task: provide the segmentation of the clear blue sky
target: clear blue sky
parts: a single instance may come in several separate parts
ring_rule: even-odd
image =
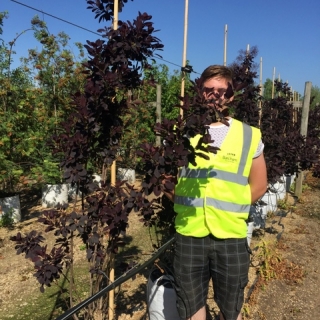
[[[306,81],[311,81],[313,85],[320,87],[320,0],[247,0],[243,1],[237,0],[189,0],[187,58],[195,71],[201,73],[205,67],[211,64],[223,64],[224,34],[224,27],[228,25],[227,52],[227,64],[233,62],[241,49],[245,50],[248,45],[258,47],[259,52],[256,63],[259,63],[261,56],[263,63],[262,77],[264,82],[266,78],[272,79],[274,67],[276,77],[288,82],[292,89],[303,95]],[[159,30],[157,36],[165,46],[162,55],[164,59],[178,65],[182,65],[185,0],[128,0],[123,12],[119,14],[119,20],[133,20],[137,15],[138,11],[152,15],[155,28]],[[9,11],[9,18],[4,21],[3,33],[2,38],[7,42],[12,41],[17,34],[30,27],[30,19],[37,14],[46,21],[50,32],[54,34],[64,30],[71,38],[71,43],[97,40],[98,36],[94,34],[35,11],[10,0],[0,0],[0,11]],[[85,0],[18,0],[20,2],[88,29],[94,32],[107,24],[94,19],[94,14],[86,8],[87,4]],[[16,52],[14,67],[19,63],[19,56],[27,56],[27,50],[40,45],[35,42],[31,31],[24,34],[18,39],[14,48]],[[171,70],[180,68],[167,63]],[[194,73],[193,78],[199,76]]]

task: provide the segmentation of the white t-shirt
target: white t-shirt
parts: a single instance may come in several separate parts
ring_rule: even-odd
[[[211,144],[212,146],[220,148],[220,147],[226,136],[230,128],[230,126],[227,126],[223,124],[220,125],[210,126],[209,131],[210,136],[211,135],[211,139],[215,141]],[[260,140],[256,151],[253,158],[256,158],[262,154],[264,147],[264,143]],[[228,120],[229,124],[231,125],[232,121],[232,117]]]

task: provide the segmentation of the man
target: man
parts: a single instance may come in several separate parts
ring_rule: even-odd
[[[250,255],[246,237],[247,231],[247,222],[250,205],[257,201],[265,192],[267,187],[267,176],[260,130],[249,126],[227,116],[228,125],[221,122],[211,123],[209,130],[213,141],[212,145],[221,149],[215,154],[209,154],[209,160],[197,157],[197,166],[191,165],[181,168],[175,190],[171,197],[174,202],[174,208],[177,214],[175,222],[176,232],[176,245],[174,261],[175,282],[177,287],[178,309],[181,319],[206,320],[205,308],[210,278],[213,282],[214,292],[214,298],[220,309],[220,320],[240,320],[244,294],[244,289],[247,284]],[[205,69],[200,78],[204,97],[208,101],[208,105],[221,111],[228,100],[225,96],[228,89],[232,82],[232,71],[224,66],[213,65]],[[191,145],[196,146],[199,140],[199,136],[190,139]]]

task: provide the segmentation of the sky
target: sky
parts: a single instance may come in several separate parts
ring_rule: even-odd
[[[224,58],[225,39],[227,50],[226,59],[227,65],[233,63],[240,51],[256,46],[259,52],[255,61],[259,66],[262,59],[262,81],[275,77],[288,82],[293,91],[299,92],[303,96],[306,82],[311,81],[312,85],[320,87],[320,0],[230,0],[226,1],[212,0],[128,0],[119,16],[119,20],[130,21],[136,18],[138,12],[146,12],[151,15],[155,29],[159,30],[155,35],[163,42],[164,50],[158,53],[162,55],[163,60],[157,60],[158,63],[167,64],[171,71],[180,69],[183,62],[184,33],[185,27],[185,7],[188,2],[186,57],[195,72],[190,77],[194,79],[199,76],[206,67],[212,64],[223,64]],[[106,26],[110,26],[110,22],[98,22],[91,10],[87,9],[87,2],[83,0],[0,0],[0,12],[9,11],[9,18],[4,20],[3,33],[0,37],[7,43],[12,40],[24,30],[31,27],[30,21],[36,14],[46,22],[51,34],[56,34],[62,30],[69,35],[72,43],[98,40],[97,30]],[[36,48],[41,49],[33,36],[32,31],[27,31],[19,37],[15,43],[14,49],[16,53],[12,67],[19,66],[19,57],[27,55],[29,49]],[[50,16],[54,16],[72,23],[83,28],[76,27]],[[260,67],[258,71],[257,84],[260,79]],[[225,30],[227,25],[227,37],[225,38]]]

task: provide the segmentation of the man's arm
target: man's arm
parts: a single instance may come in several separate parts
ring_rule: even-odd
[[[174,202],[174,190],[170,191],[165,191],[163,192],[168,199],[173,202]]]
[[[175,191],[176,178],[170,175],[164,175],[163,178],[162,183],[164,187],[163,193],[164,193],[167,198],[173,202],[174,202]],[[173,182],[174,180],[175,182]]]
[[[253,159],[251,168],[249,176],[249,184],[251,188],[251,199],[252,204],[256,202],[258,200],[263,196],[267,189],[267,174],[266,165],[263,153],[261,155],[256,158]]]

